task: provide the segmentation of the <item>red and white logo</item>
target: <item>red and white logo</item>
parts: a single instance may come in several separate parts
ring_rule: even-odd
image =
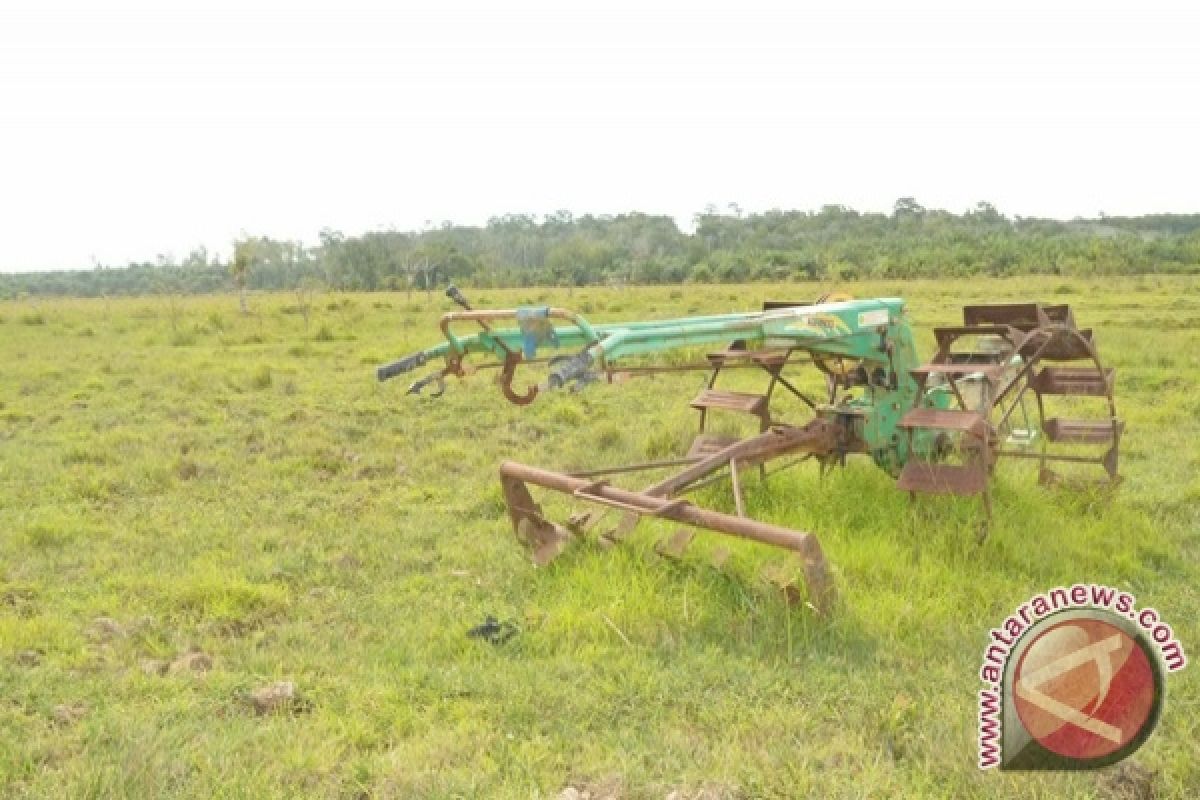
[[[1107,621],[1096,619],[1080,619],[1055,623],[1038,632],[1018,661],[1011,684],[1015,709],[1022,726],[1037,743],[1048,750],[1067,758],[1087,761],[1111,755],[1132,742],[1151,723],[1159,688],[1149,656],[1134,637]]]
[[[1154,609],[1137,610],[1132,595],[1104,587],[1078,585],[1037,595],[992,632],[980,674],[986,685],[980,696],[979,725],[979,766],[1012,770],[1091,769],[1114,763],[1135,752],[1152,734],[1163,708],[1166,672],[1184,668],[1187,659],[1171,630]]]

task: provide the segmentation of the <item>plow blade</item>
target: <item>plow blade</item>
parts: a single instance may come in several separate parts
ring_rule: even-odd
[[[636,515],[657,517],[785,549],[794,553],[799,561],[809,603],[822,615],[828,612],[836,598],[835,586],[818,540],[813,534],[787,529],[743,517],[729,515],[701,507],[683,499],[662,497],[612,486],[606,481],[575,477],[507,460],[500,467],[501,480],[510,518],[517,536],[533,550],[534,559],[539,565],[547,563],[562,551],[575,534],[570,528],[548,521],[528,491],[527,483],[571,495],[576,498]]]

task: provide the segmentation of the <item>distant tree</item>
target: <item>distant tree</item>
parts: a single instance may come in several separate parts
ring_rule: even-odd
[[[901,197],[895,201],[893,212],[895,216],[909,215],[918,216],[922,215],[926,213],[926,209],[921,205],[912,197]]]
[[[429,223],[419,231],[380,230],[349,236],[329,228],[321,231],[317,247],[307,248],[300,242],[241,235],[228,261],[197,247],[179,262],[166,252],[156,259],[115,267],[36,273],[0,273],[0,296],[69,294],[88,296],[216,292],[235,285],[245,314],[249,289],[295,291],[311,280],[334,289],[432,291],[447,280],[469,285],[509,286],[639,283],[722,282],[785,277],[906,279],[972,275],[1170,273],[1200,274],[1200,214],[1154,214],[1137,217],[1102,216],[1064,221],[1003,215],[992,203],[980,202],[960,214],[922,207],[913,197],[902,197],[888,213],[860,212],[842,205],[827,205],[812,211],[774,209],[756,214],[735,206],[708,206],[694,217],[694,232],[682,232],[672,218],[640,213],[577,216],[566,210],[547,215],[507,214],[491,218],[483,227]]]
[[[246,289],[251,265],[253,261],[253,240],[247,239],[241,239],[234,242],[234,252],[230,268],[234,284],[239,293],[239,306],[242,314],[248,314],[248,307],[246,295]]]
[[[182,267],[192,269],[206,266],[208,263],[208,253],[206,247],[199,245],[190,252],[188,256],[184,258],[180,265]]]

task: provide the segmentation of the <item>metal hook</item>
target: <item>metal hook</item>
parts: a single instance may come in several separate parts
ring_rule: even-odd
[[[444,381],[445,370],[439,370],[411,384],[406,394],[411,395],[415,394],[420,395],[425,388],[431,384],[436,384],[436,390],[430,393],[430,397],[437,398],[442,396],[445,391],[445,379]]]

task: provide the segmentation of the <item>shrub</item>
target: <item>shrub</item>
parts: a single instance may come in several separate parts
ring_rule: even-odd
[[[273,382],[271,367],[267,365],[261,365],[256,369],[251,378],[251,388],[262,390],[271,387]]]

